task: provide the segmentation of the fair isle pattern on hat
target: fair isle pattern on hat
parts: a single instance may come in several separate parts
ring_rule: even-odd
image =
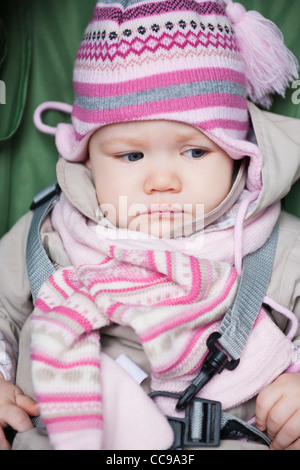
[[[113,2],[99,0],[92,18],[84,34],[76,59],[74,71],[74,85],[75,99],[72,116],[77,142],[101,126],[113,123],[140,120],[166,119],[188,123],[212,134],[222,129],[232,139],[244,139],[248,129],[248,121],[244,67],[230,22],[225,14],[223,6],[216,0],[205,1],[187,0],[162,1],[120,0]]]

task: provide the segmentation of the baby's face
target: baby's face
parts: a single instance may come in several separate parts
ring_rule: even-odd
[[[223,150],[197,129],[187,124],[168,121],[143,121],[108,125],[96,131],[90,139],[87,166],[92,170],[98,201],[102,210],[111,222],[118,227],[141,231],[160,238],[168,235],[174,228],[182,225],[217,207],[227,195],[230,189],[233,169],[233,161]]]

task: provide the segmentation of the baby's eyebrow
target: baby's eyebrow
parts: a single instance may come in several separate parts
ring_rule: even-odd
[[[192,140],[196,140],[200,143],[204,143],[202,144],[208,143],[209,139],[203,134],[197,131],[192,130],[192,131],[180,133],[177,136],[178,141],[185,141]]]
[[[113,147],[117,145],[126,145],[132,147],[137,147],[141,146],[141,142],[140,140],[133,137],[125,136],[124,137],[112,138],[108,138],[101,141],[101,146],[106,147]]]

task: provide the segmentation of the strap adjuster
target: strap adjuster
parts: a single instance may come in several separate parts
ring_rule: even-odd
[[[174,432],[174,440],[173,444],[169,450],[179,450],[188,447],[216,447],[220,445],[221,423],[221,404],[220,402],[194,397],[185,408],[185,416],[181,418],[166,416]],[[161,391],[151,393],[148,395],[152,398],[163,396],[177,400],[179,399],[180,395]]]
[[[43,204],[51,199],[55,196],[57,196],[60,194],[61,190],[57,182],[55,182],[43,190],[35,196],[32,203],[30,207],[30,210],[34,210],[39,207]]]

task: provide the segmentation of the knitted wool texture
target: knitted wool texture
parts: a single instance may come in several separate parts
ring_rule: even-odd
[[[70,154],[62,156],[73,161],[85,160],[87,142],[93,131],[102,126],[113,123],[140,120],[164,119],[184,122],[195,126],[226,141],[230,139],[240,141],[246,138],[248,122],[244,67],[230,22],[222,5],[216,0],[202,2],[194,0],[151,1],[119,0],[113,3],[101,0],[97,4],[91,20],[85,32],[77,54],[74,69],[74,88],[75,98],[72,115],[77,143]]]

